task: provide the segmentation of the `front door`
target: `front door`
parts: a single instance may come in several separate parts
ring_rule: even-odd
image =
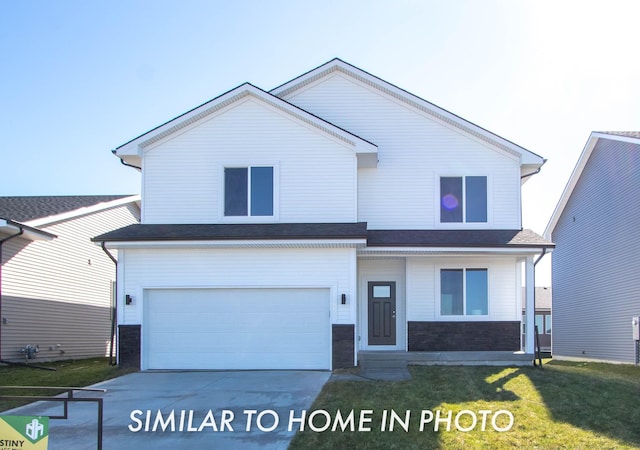
[[[396,345],[396,286],[395,282],[368,282],[368,345]]]

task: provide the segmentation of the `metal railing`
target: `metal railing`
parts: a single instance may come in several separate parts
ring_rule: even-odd
[[[96,402],[98,407],[97,416],[97,449],[102,450],[103,422],[103,413],[104,407],[103,402],[103,398],[85,397],[74,397],[73,391],[97,392],[106,393],[107,389],[66,387],[36,386],[0,386],[0,389],[46,390],[64,391],[56,397],[46,396],[18,395],[12,396],[4,395],[0,395],[0,399],[5,400],[51,401],[63,403],[63,414],[55,416],[47,416],[51,419],[68,419],[69,408],[68,406],[70,402]]]

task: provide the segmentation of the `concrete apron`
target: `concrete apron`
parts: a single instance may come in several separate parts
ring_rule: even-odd
[[[293,430],[288,430],[291,411],[297,419],[303,410],[310,414],[311,405],[332,374],[328,372],[307,371],[172,371],[168,372],[145,372],[130,374],[92,386],[107,389],[105,394],[75,392],[74,397],[104,397],[103,449],[218,449],[286,449],[301,422],[293,422]],[[93,403],[70,403],[68,420],[50,420],[49,450],[95,449],[97,436],[97,405]],[[39,402],[2,413],[6,415],[62,415],[62,405],[52,402]],[[175,431],[170,431],[169,418],[173,410]],[[276,414],[279,420],[279,425],[268,432],[273,427]],[[156,423],[159,410],[161,414],[161,423]],[[222,431],[223,418],[227,419],[227,424]],[[147,425],[147,410],[151,419]],[[161,431],[163,421],[167,430]]]

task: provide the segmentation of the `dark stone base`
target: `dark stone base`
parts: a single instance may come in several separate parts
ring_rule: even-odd
[[[521,349],[520,340],[521,326],[519,321],[501,321],[479,322],[408,322],[408,351],[517,351]]]
[[[118,354],[120,367],[134,368],[140,370],[141,340],[141,325],[119,325],[118,328],[119,333],[118,346]]]
[[[333,369],[354,367],[354,354],[355,342],[354,338],[355,334],[353,324],[334,324],[332,327],[332,361]]]

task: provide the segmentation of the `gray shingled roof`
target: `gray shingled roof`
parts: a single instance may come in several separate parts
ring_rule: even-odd
[[[536,310],[543,310],[547,309],[552,310],[552,287],[545,287],[535,286],[535,302]],[[526,289],[524,286],[522,289],[523,307],[522,305],[523,312],[525,309],[524,300],[526,293]]]
[[[76,210],[82,208],[127,197],[127,195],[94,195],[90,196],[26,196],[0,197],[0,217],[21,222],[33,220]]]
[[[227,240],[282,239],[366,239],[366,223],[280,223],[276,224],[138,224],[134,224],[93,238],[93,242],[110,241],[176,241],[199,240]]]
[[[640,138],[640,131],[604,131],[600,133],[606,134],[622,136],[636,138]]]
[[[553,248],[554,244],[530,230],[523,230],[368,230],[368,247],[485,247],[530,247]]]
[[[265,239],[367,239],[367,246],[445,247],[528,247],[551,248],[555,245],[529,230],[367,230],[367,223],[290,223],[268,224],[135,224],[95,237],[92,241],[175,241],[198,240],[242,240]]]

